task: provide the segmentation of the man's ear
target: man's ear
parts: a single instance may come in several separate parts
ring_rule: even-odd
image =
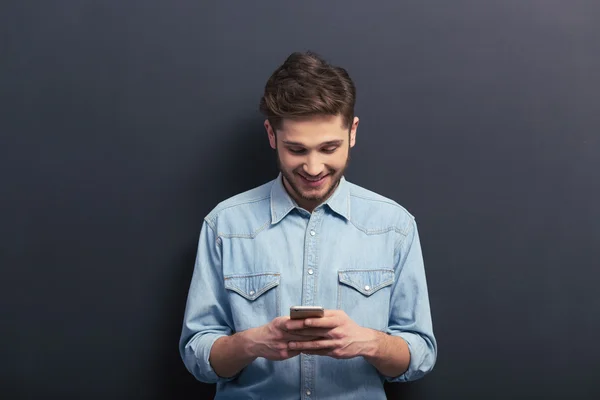
[[[269,143],[272,149],[276,149],[277,148],[275,131],[274,130],[268,119],[267,118],[264,122],[264,126],[266,130],[268,135]]]
[[[354,147],[356,140],[356,135],[359,122],[359,118],[355,116],[350,130],[350,147]]]

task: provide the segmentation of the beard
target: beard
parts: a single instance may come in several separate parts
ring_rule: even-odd
[[[338,186],[340,181],[344,174],[350,162],[350,149],[344,166],[340,169],[336,169],[326,166],[326,175],[328,175],[330,182],[329,186],[323,194],[318,193],[314,194],[304,190],[302,188],[298,181],[303,178],[300,177],[301,167],[291,170],[283,168],[277,149],[275,149],[276,154],[277,166],[286,182],[287,182],[293,193],[289,193],[293,198],[302,200],[316,206],[328,199]]]

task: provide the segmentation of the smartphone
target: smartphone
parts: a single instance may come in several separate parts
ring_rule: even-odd
[[[290,319],[302,319],[311,317],[312,318],[319,318],[324,316],[324,308],[320,306],[291,306],[290,309]]]

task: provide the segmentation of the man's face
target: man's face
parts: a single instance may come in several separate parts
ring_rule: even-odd
[[[341,116],[321,116],[297,120],[285,120],[279,130],[275,133],[267,120],[265,124],[268,134],[271,147],[277,151],[277,162],[284,179],[284,184],[288,192],[298,203],[302,207],[310,211],[327,199],[336,188],[347,166],[350,148],[354,146],[358,120],[356,116],[350,128],[343,126],[343,120]]]

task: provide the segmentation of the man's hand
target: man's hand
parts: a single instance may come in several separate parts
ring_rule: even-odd
[[[361,327],[349,318],[342,310],[326,310],[324,318],[310,318],[303,320],[292,320],[288,317],[278,317],[268,324],[217,339],[213,346],[210,357],[211,364],[219,376],[232,377],[259,356],[274,361],[289,359],[302,353],[344,359],[362,356],[385,376],[395,377],[407,370],[410,360],[410,354],[407,343],[401,337],[394,337],[381,332]]]
[[[289,332],[287,328],[287,323],[292,320],[288,317],[277,317],[268,324],[255,328],[251,328],[244,333],[248,341],[250,354],[254,357],[262,357],[274,361],[278,361],[283,360],[297,356],[300,352],[289,348],[288,344],[290,341],[299,342],[321,339],[316,335],[308,334],[299,329],[294,332]]]
[[[342,310],[326,310],[323,318],[309,318],[302,320],[289,320],[284,323],[287,331],[292,332],[301,337],[311,337],[310,341],[291,340],[288,347],[292,352],[333,357],[339,359],[346,359],[361,356],[370,356],[377,348],[377,342],[380,338],[376,331],[359,326]]]

